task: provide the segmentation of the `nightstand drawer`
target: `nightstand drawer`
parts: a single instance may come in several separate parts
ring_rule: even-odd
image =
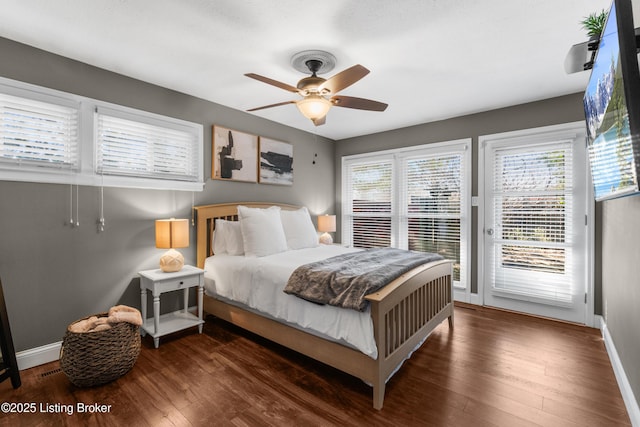
[[[200,285],[201,275],[197,274],[192,276],[170,279],[160,281],[155,283],[155,290],[162,292],[184,289]]]

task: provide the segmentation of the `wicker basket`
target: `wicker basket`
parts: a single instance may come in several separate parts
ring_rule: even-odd
[[[70,331],[69,326],[64,337],[60,353],[60,362],[62,370],[73,384],[80,387],[88,387],[101,385],[114,380],[128,372],[134,365],[140,352],[141,342],[139,327],[125,322],[115,324],[109,329],[96,332],[77,333]],[[107,312],[94,315],[98,317],[107,317]],[[87,319],[92,316],[88,316],[73,323]]]

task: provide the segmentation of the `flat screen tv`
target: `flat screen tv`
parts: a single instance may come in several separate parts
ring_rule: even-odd
[[[640,161],[640,74],[638,68],[637,47],[632,15],[631,0],[614,0],[609,11],[608,17],[599,43],[590,78],[584,97],[584,105],[587,128],[587,141],[595,199],[599,201],[638,193],[640,189],[638,184]]]

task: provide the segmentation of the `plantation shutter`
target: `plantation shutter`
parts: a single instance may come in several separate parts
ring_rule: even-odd
[[[494,172],[493,205],[495,224],[493,231],[495,239],[494,251],[489,255],[493,257],[492,280],[495,290],[553,301],[558,304],[571,304],[573,278],[571,261],[574,227],[572,222],[573,198],[573,159],[570,141],[561,141],[552,145],[525,147],[521,149],[496,149],[494,156]]]
[[[72,170],[77,169],[79,162],[78,135],[78,108],[74,107],[38,101],[22,97],[17,97],[6,94],[0,93],[0,162],[11,164],[17,166],[31,166]]]
[[[461,226],[463,183],[462,175],[463,153],[437,153],[403,159],[402,168],[404,186],[401,189],[402,208],[406,219],[406,247],[410,250],[437,253],[454,262],[454,281],[460,281],[461,246],[467,244],[461,237]]]
[[[375,161],[355,162],[347,164],[345,181],[346,185],[346,208],[344,234],[345,241],[350,242],[355,247],[361,248],[384,247],[392,247],[392,188],[393,166],[392,159],[384,159]]]
[[[196,182],[199,178],[199,139],[197,134],[169,125],[159,125],[112,116],[99,111],[97,115],[97,160],[96,169],[97,173],[107,175],[116,175]]]

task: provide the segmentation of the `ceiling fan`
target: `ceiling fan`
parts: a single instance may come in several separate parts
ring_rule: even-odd
[[[254,73],[244,74],[246,76],[300,95],[303,99],[282,102],[249,109],[248,112],[290,104],[295,104],[303,115],[311,120],[316,126],[323,125],[326,119],[326,115],[332,106],[373,111],[384,111],[388,105],[380,102],[367,99],[347,96],[337,95],[338,92],[352,85],[368,74],[369,70],[361,65],[355,65],[327,79],[316,76],[319,71],[324,71],[328,68],[326,63],[318,57],[303,58],[304,64],[312,76],[302,78],[295,87]],[[297,55],[292,62],[301,56]],[[332,68],[332,64],[327,64]]]

